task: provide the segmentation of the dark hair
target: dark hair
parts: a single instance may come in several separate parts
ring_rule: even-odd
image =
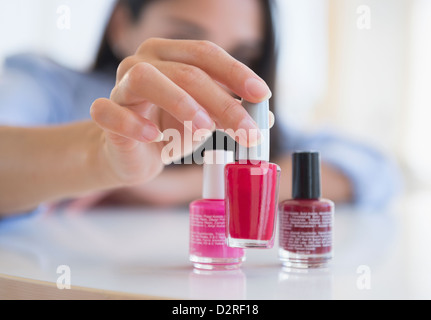
[[[94,67],[94,71],[100,71],[111,74],[115,75],[117,68],[121,61],[114,53],[112,48],[108,40],[107,30],[106,30],[101,43],[95,63]],[[141,14],[145,7],[157,0],[118,0],[116,6],[122,6],[126,7],[129,11],[130,15],[134,22],[138,21]]]
[[[274,16],[273,12],[274,4],[273,0],[261,0],[264,9],[263,11],[265,19],[265,33],[263,45],[264,50],[261,58],[257,60],[254,64],[249,66],[253,70],[269,85],[273,93],[273,99],[271,99],[270,108],[275,114],[274,100],[276,85],[276,79],[277,49],[275,33]],[[114,75],[120,62],[119,58],[115,56],[108,40],[107,34],[105,33],[95,62],[94,71],[99,71]],[[129,11],[133,20],[138,21],[145,7],[157,0],[119,0],[118,5],[124,5]],[[271,130],[271,157],[279,156],[280,150],[279,142],[280,136],[277,122]],[[219,139],[212,139],[215,141]]]

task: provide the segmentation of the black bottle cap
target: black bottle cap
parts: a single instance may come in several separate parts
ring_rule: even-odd
[[[295,199],[317,199],[321,197],[320,164],[320,156],[318,152],[295,152],[293,155],[293,174],[292,197]]]

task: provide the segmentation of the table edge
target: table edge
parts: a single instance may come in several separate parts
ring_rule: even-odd
[[[71,286],[70,289],[59,289],[56,283],[9,275],[0,273],[0,300],[176,300],[171,298],[129,293],[109,290],[90,288],[79,286]]]

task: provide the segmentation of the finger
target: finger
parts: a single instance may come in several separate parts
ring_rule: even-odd
[[[148,47],[157,48],[156,53],[161,60],[178,62],[195,66],[203,70],[207,73],[214,79],[222,83],[239,96],[250,102],[257,103],[269,99],[272,94],[267,84],[248,67],[242,63],[235,59],[220,47],[209,41],[183,40],[152,39],[142,45],[138,52],[141,50],[147,50]]]
[[[147,119],[140,117],[132,111],[117,104],[111,100],[102,98],[97,100],[91,105],[90,113],[93,120],[103,129],[127,138],[148,143],[155,142],[159,142],[163,140],[163,135],[159,130],[156,125]]]
[[[134,65],[125,75],[112,92],[111,97],[116,103],[125,106],[131,106],[140,104],[146,101],[150,102],[165,110],[181,122],[192,121],[194,130],[205,129],[213,131],[216,128],[214,122],[204,108],[193,98],[189,94],[152,65],[143,61]]]
[[[235,139],[239,142],[248,146],[256,145],[259,139],[258,135],[253,135],[247,134],[251,129],[255,132],[259,132],[259,128],[242,105],[241,102],[233,97],[206,73],[202,70],[193,66],[175,62],[159,62],[154,65],[171,80],[188,93],[207,111],[216,122],[219,128],[225,129]]]
[[[269,111],[269,125],[270,129],[274,126],[275,122],[275,116],[273,112],[271,111]]]

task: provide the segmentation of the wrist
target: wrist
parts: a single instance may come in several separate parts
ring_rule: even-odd
[[[93,123],[94,124],[94,128],[90,134],[91,138],[87,140],[88,145],[87,147],[88,153],[87,162],[88,172],[91,172],[95,182],[98,185],[99,189],[109,189],[120,188],[128,185],[122,181],[115,172],[109,160],[109,156],[107,151],[106,138],[106,132]]]

